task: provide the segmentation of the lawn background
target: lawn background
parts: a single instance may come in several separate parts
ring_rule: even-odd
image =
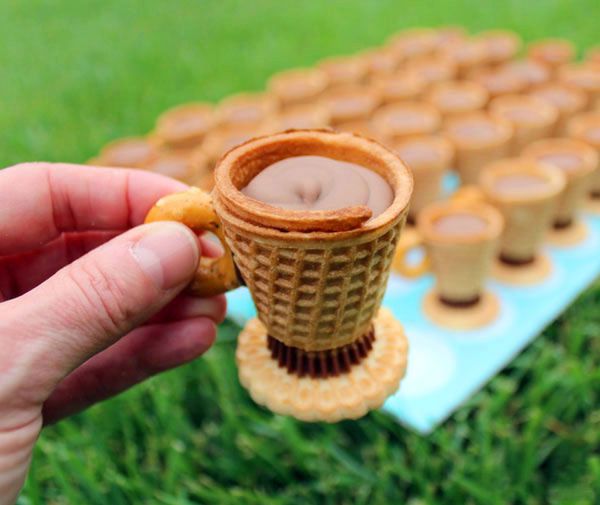
[[[430,437],[419,437],[380,413],[332,426],[304,424],[273,415],[255,406],[238,384],[233,359],[236,328],[225,324],[215,347],[203,359],[161,377],[43,432],[21,504],[106,504],[287,503],[530,504],[584,504],[600,502],[600,290],[597,284],[510,366]],[[568,37],[583,48],[600,43],[600,1],[502,1],[480,0],[402,1],[257,1],[3,0],[0,4],[0,167],[27,160],[83,162],[110,139],[149,132],[156,116],[170,106],[193,100],[215,101],[233,92],[261,89],[268,75],[285,68],[314,64],[320,57],[354,52],[381,43],[402,27],[461,23],[473,31],[498,27],[515,29],[526,41],[548,36]]]

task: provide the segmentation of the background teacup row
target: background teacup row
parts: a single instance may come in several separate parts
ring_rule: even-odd
[[[502,158],[518,156],[535,140],[558,137],[576,137],[600,151],[600,47],[588,50],[583,61],[577,62],[574,45],[569,40],[557,39],[540,40],[524,47],[518,34],[501,30],[483,32],[472,36],[459,26],[433,29],[421,28],[408,30],[395,35],[383,46],[366,50],[358,54],[324,59],[313,68],[293,69],[273,75],[262,93],[241,93],[226,98],[217,104],[191,103],[168,110],[157,119],[154,130],[145,136],[117,140],[105,146],[89,164],[140,168],[162,173],[208,190],[212,188],[214,165],[223,153],[251,137],[287,129],[331,127],[373,137],[398,152],[415,173],[415,191],[410,213],[413,220],[423,207],[440,197],[443,177],[452,167],[457,170],[463,184],[478,183],[481,170],[488,163]],[[600,197],[600,167],[585,181],[586,193]]]

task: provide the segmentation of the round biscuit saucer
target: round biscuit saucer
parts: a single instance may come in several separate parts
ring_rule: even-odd
[[[236,356],[240,382],[249,392],[254,401],[279,414],[292,416],[303,421],[322,421],[331,423],[346,419],[358,419],[369,411],[382,405],[386,398],[396,391],[405,372],[407,364],[408,342],[402,326],[387,309],[381,309],[374,320],[375,339],[371,351],[360,363],[352,366],[349,372],[327,378],[302,377],[289,373],[273,359],[267,346],[267,334],[265,326],[257,319],[250,320],[239,335]]]
[[[436,290],[432,289],[425,296],[423,302],[423,310],[425,314],[431,321],[440,326],[453,330],[460,330],[464,331],[477,329],[487,325],[493,321],[499,315],[500,304],[498,298],[492,293],[488,291],[483,292],[479,301],[471,306],[465,307],[454,307],[442,302]]]
[[[596,198],[588,197],[585,202],[584,207],[585,211],[586,211],[595,215],[600,215],[600,198]]]
[[[510,265],[505,263],[498,259],[495,260],[492,266],[492,276],[497,280],[505,284],[517,285],[524,286],[536,284],[542,282],[549,277],[552,272],[553,268],[551,260],[547,255],[539,253],[532,262],[522,265]]]
[[[548,233],[547,240],[550,245],[557,247],[570,247],[578,245],[585,240],[589,232],[586,224],[580,219],[576,219],[569,227],[561,229],[552,228]]]

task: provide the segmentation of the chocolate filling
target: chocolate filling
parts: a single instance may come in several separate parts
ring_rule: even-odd
[[[553,228],[557,230],[560,230],[565,229],[571,226],[573,221],[571,218],[561,221],[555,221],[553,224]]]
[[[600,199],[600,190],[592,190],[590,194],[590,196],[594,199]]]
[[[499,258],[501,262],[507,265],[512,266],[521,266],[528,265],[532,264],[535,260],[535,256],[528,258],[512,258],[507,256],[503,254],[500,254]]]
[[[466,300],[450,300],[439,295],[440,302],[450,307],[455,308],[468,308],[478,304],[481,298],[480,295],[476,295],[474,298]]]
[[[323,351],[305,351],[296,347],[289,346],[268,335],[267,340],[267,346],[271,353],[271,357],[278,362],[279,367],[286,368],[287,372],[301,377],[308,376],[312,378],[322,378],[335,377],[350,371],[352,366],[361,362],[371,351],[375,337],[374,327],[366,334],[355,341],[342,347]]]

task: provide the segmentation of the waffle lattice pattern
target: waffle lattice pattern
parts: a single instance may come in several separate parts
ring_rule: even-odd
[[[261,320],[267,328],[270,335],[287,345],[310,351],[331,349],[348,344],[366,333],[382,301],[395,249],[404,220],[404,216],[393,227],[367,241],[358,238],[355,245],[321,241],[312,241],[296,246],[282,247],[263,238],[256,238],[246,231],[225,226],[224,231],[240,271],[251,292]]]

